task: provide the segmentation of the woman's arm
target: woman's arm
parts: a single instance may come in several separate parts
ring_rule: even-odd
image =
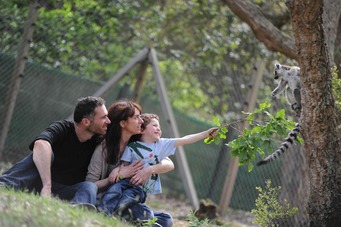
[[[155,165],[151,165],[144,168],[139,171],[131,178],[130,183],[134,185],[140,185],[145,183],[149,178],[152,174],[159,174],[166,173],[174,169],[174,163],[167,157],[164,159],[159,163]]]
[[[86,178],[87,181],[95,182],[97,186],[99,191],[103,190],[109,185],[109,181],[106,175],[104,174],[107,172],[107,168],[108,166],[105,162],[103,154],[103,149],[102,144],[99,144],[96,148],[92,157],[90,163],[88,167],[88,172]]]

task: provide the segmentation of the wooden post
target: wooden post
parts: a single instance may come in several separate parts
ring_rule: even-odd
[[[104,94],[117,83],[120,79],[140,62],[144,61],[148,56],[149,50],[148,48],[144,48],[127,64],[123,67],[107,82],[96,91],[93,95],[94,96],[101,96]],[[73,113],[66,119],[71,120],[73,119]]]
[[[154,77],[155,78],[157,91],[160,97],[161,105],[167,121],[170,125],[172,133],[171,137],[180,137],[177,126],[173,111],[168,98],[165,85],[160,71],[157,57],[155,49],[150,49],[150,59],[152,64]],[[179,165],[179,169],[185,188],[186,193],[189,198],[192,205],[195,209],[199,209],[199,203],[197,195],[187,161],[184,151],[183,147],[179,147],[177,152],[175,153],[176,159]]]
[[[148,56],[149,51],[148,48],[144,48],[127,64],[122,68],[106,83],[93,94],[93,96],[101,96],[104,94],[113,86],[128,72],[133,68],[137,65],[136,64],[146,59]]]
[[[148,58],[145,58],[147,59],[142,62],[141,62],[140,66],[137,71],[137,81],[134,89],[133,100],[139,103],[140,101],[142,90],[144,86],[145,79],[148,65]]]
[[[10,85],[9,85],[6,97],[6,101],[5,106],[7,107],[5,113],[1,129],[0,144],[0,157],[4,150],[5,143],[9,129],[14,109],[17,97],[19,93],[21,82],[24,76],[24,70],[28,57],[28,53],[30,45],[32,41],[33,32],[36,20],[38,16],[38,11],[40,7],[39,2],[35,1],[29,5],[29,10],[28,17],[25,23],[22,38],[18,48],[16,60],[14,68]]]
[[[222,192],[219,206],[218,207],[218,212],[221,214],[228,208],[230,203],[235,183],[238,171],[239,166],[238,165],[239,160],[238,157],[231,157],[230,164],[229,162],[228,170]],[[246,112],[252,112],[255,106],[255,105],[260,84],[261,83],[265,67],[265,62],[260,62],[262,63],[258,64],[257,72],[253,77],[253,85],[248,95],[247,102]],[[241,128],[242,129],[250,126],[248,124],[245,120]]]

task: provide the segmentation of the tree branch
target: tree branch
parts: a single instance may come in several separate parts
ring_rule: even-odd
[[[239,18],[250,26],[257,39],[263,43],[268,49],[272,51],[279,52],[292,59],[298,60],[298,58],[295,46],[294,40],[286,36],[269,21],[268,21],[257,7],[253,4],[248,1],[242,0],[222,0],[222,2],[226,4],[234,14],[238,16]]]

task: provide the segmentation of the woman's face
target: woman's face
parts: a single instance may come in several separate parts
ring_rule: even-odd
[[[122,130],[123,130],[133,135],[141,133],[141,126],[143,122],[143,121],[140,116],[141,115],[140,111],[136,108],[135,107],[135,112],[133,116],[128,118],[127,120],[123,121]]]

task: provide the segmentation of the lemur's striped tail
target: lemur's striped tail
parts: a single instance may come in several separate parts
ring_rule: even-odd
[[[299,123],[296,123],[295,127],[291,130],[285,140],[281,145],[275,152],[268,156],[263,160],[257,163],[257,166],[260,166],[268,163],[276,159],[283,153],[287,150],[289,149],[289,148],[294,142],[296,140],[299,133],[300,132]]]

